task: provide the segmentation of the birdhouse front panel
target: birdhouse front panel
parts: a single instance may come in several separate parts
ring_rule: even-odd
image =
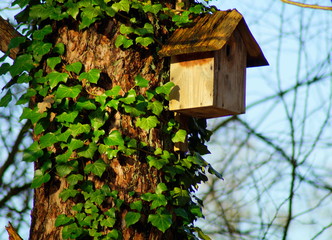
[[[188,54],[172,56],[171,60],[170,79],[175,85],[170,95],[170,111],[192,111],[190,110],[214,105],[214,66],[215,64],[213,52],[204,52],[206,53],[192,54]]]

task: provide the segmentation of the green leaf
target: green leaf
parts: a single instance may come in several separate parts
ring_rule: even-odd
[[[80,174],[72,174],[66,178],[68,183],[71,185],[76,185],[78,182],[83,180],[83,176]]]
[[[130,3],[132,3],[128,0],[122,0],[118,2],[113,4],[112,7],[116,12],[123,11],[128,13],[130,9]]]
[[[58,53],[59,55],[63,55],[65,51],[65,45],[62,43],[58,43],[54,46],[53,51],[54,53]]]
[[[47,59],[47,64],[53,71],[56,66],[57,65],[60,63],[61,63],[61,58],[59,57],[51,57]]]
[[[140,212],[142,209],[142,207],[143,205],[141,200],[137,201],[136,201],[132,203],[130,203],[130,207],[132,210],[136,210]]]
[[[90,126],[91,125],[85,124],[77,123],[79,124],[71,124],[69,128],[71,132],[71,134],[74,138],[75,137],[80,134],[85,133],[89,133],[91,129]]]
[[[8,63],[3,63],[0,67],[0,75],[3,75],[7,73],[10,69],[11,65]]]
[[[122,102],[126,104],[131,104],[135,102],[136,98],[136,93],[134,89],[130,89],[126,94],[125,97],[118,99]]]
[[[12,94],[10,88],[5,95],[1,98],[0,103],[0,107],[6,107],[12,99]]]
[[[9,70],[12,77],[14,77],[25,71],[29,72],[31,70],[35,67],[32,58],[32,56],[28,54],[24,54],[19,56],[15,59],[15,60],[14,64],[11,66]]]
[[[72,154],[72,152],[73,151],[69,150],[68,151],[62,154],[57,155],[55,159],[56,159],[56,162],[61,164],[62,163],[66,163],[69,159]]]
[[[150,12],[154,14],[155,15],[157,15],[159,11],[163,9],[163,6],[160,4],[147,4],[143,6],[143,11],[146,12]]]
[[[78,203],[72,207],[72,210],[77,212],[81,212],[83,208],[83,203]]]
[[[79,7],[77,3],[72,1],[73,0],[68,0],[70,1],[65,1],[67,2],[63,5],[67,8],[66,12],[76,20],[76,18],[79,12]]]
[[[91,143],[87,146],[86,146],[81,149],[80,150],[77,154],[79,155],[77,156],[84,157],[90,159],[92,159],[94,156],[94,154],[97,149],[98,148],[96,143],[93,142]]]
[[[56,118],[58,122],[62,122],[73,123],[77,116],[78,116],[79,112],[78,111],[74,111],[72,112],[68,112],[70,113],[64,112],[56,117]]]
[[[187,132],[185,130],[181,129],[179,130],[178,130],[174,136],[172,138],[172,142],[175,143],[180,142],[184,143],[186,139],[187,135]]]
[[[68,145],[68,149],[72,151],[73,151],[84,146],[84,142],[81,140],[75,139],[71,139],[70,143]]]
[[[211,239],[208,235],[204,234],[204,233],[200,228],[196,227],[193,227],[195,228],[191,228],[196,232],[197,232],[198,236],[201,240],[211,240]]]
[[[112,230],[106,235],[107,239],[120,239],[120,234],[118,230],[114,229]]]
[[[43,151],[40,147],[37,141],[35,141],[27,148],[23,151],[23,161],[29,162],[33,162],[37,160],[39,158],[43,156]]]
[[[197,206],[198,205],[194,205],[190,207],[190,212],[193,214],[198,217],[203,217],[202,211],[201,207]]]
[[[149,155],[148,157],[147,155],[147,160],[150,167],[154,167],[158,169],[159,170],[163,167],[169,162],[168,159],[157,158],[153,156]]]
[[[46,54],[49,53],[52,47],[52,44],[50,43],[46,43],[39,41],[35,42],[34,41],[32,45],[31,46],[31,50],[32,48],[34,59],[37,61],[41,61],[42,57]]]
[[[117,130],[115,130],[111,132],[108,137],[104,139],[104,143],[109,146],[122,146],[124,145],[124,141],[122,136],[120,132]]]
[[[47,116],[47,114],[46,112],[42,113],[42,114],[38,112],[38,108],[32,109],[26,107],[26,108],[23,109],[23,112],[21,116],[20,115],[20,120],[25,119],[30,119],[32,123],[33,124],[34,124],[39,120]]]
[[[51,177],[50,174],[46,173],[45,174],[39,169],[37,169],[34,174],[34,177],[31,184],[31,188],[39,188],[42,184],[47,182],[49,181]]]
[[[103,160],[99,159],[94,163],[89,164],[84,168],[84,172],[86,173],[90,173],[91,172],[96,175],[100,177],[102,176],[102,175],[105,171],[107,166],[105,162]]]
[[[65,67],[67,71],[69,71],[73,72],[77,74],[79,74],[81,70],[83,65],[82,64],[81,62],[77,62],[70,64]]]
[[[108,118],[108,113],[104,111],[102,111],[99,107],[98,109],[90,114],[89,113],[89,118],[91,122],[91,125],[94,130],[96,130],[103,126]]]
[[[49,132],[51,133],[48,133],[40,137],[39,141],[40,143],[40,147],[41,149],[52,146],[54,144],[58,142],[58,139],[55,133]]]
[[[147,108],[152,111],[152,113],[158,116],[160,115],[164,108],[163,104],[160,101],[156,100],[152,102],[150,102],[149,101],[148,106]]]
[[[139,87],[148,87],[149,85],[149,81],[144,78],[140,75],[137,75],[135,78],[135,85]]]
[[[90,200],[93,202],[99,204],[97,205],[101,205],[105,199],[105,196],[100,189],[97,189],[97,190],[90,194]]]
[[[68,188],[69,189],[64,189],[59,195],[59,196],[64,202],[69,198],[71,197],[75,197],[79,192],[79,191],[74,189]]]
[[[167,187],[165,183],[159,183],[156,188],[156,191],[154,191],[158,194],[162,194],[161,193],[167,190]]]
[[[81,97],[80,97],[76,103],[76,109],[79,110],[85,109],[86,110],[95,110],[97,108],[95,104],[92,100]]]
[[[132,39],[128,39],[126,36],[122,35],[118,35],[115,41],[115,46],[118,47],[123,46],[124,48],[128,48],[133,45],[133,41]]]
[[[154,39],[151,37],[138,37],[135,39],[136,43],[142,44],[141,45],[146,47],[153,43],[154,43]]]
[[[158,211],[157,214],[150,214],[148,217],[148,222],[151,222],[151,224],[159,229],[160,231],[165,232],[172,224],[172,215],[166,212],[164,212]]]
[[[150,209],[156,209],[158,207],[162,206],[166,206],[167,204],[167,200],[165,196],[166,195],[160,194],[153,194],[153,199]]]
[[[121,92],[121,87],[118,85],[114,86],[111,90],[108,90],[105,92],[106,96],[116,97],[119,96],[120,90]]]
[[[56,219],[55,224],[56,227],[63,226],[68,224],[74,222],[74,218],[72,217],[68,217],[64,214],[60,214]]]
[[[214,175],[218,178],[224,180],[222,174],[217,171],[213,168],[211,164],[208,164],[208,172]]]
[[[136,122],[136,126],[142,128],[142,129],[147,131],[157,126],[158,123],[159,125],[159,121],[156,116],[150,116],[146,118],[142,117],[138,118]]]
[[[156,88],[156,93],[161,94],[161,93],[167,95],[169,95],[172,89],[175,85],[173,82],[167,82],[167,83],[163,85]]]
[[[125,24],[121,24],[120,29],[120,33],[125,35],[128,34],[133,33],[134,31],[134,29],[132,27],[124,25]]]
[[[77,170],[78,165],[78,161],[69,161],[65,162],[56,164],[56,169],[57,173],[60,177],[64,177],[72,172],[72,171]]]
[[[89,82],[91,83],[95,83],[95,85],[98,81],[100,77],[100,72],[102,72],[98,69],[92,69],[88,72],[85,72],[81,73],[78,79],[81,80],[85,79]]]
[[[62,84],[60,84],[56,92],[56,98],[58,99],[62,99],[67,97],[72,98],[76,98],[78,96],[82,89],[82,87],[81,85],[71,86],[73,87],[68,87]]]
[[[11,39],[9,44],[8,45],[8,50],[13,49],[11,48],[16,48],[20,46],[20,44],[24,43],[26,41],[26,37],[20,36],[21,37],[16,37]]]
[[[183,218],[184,220],[189,221],[189,217],[187,211],[185,209],[181,208],[177,208],[175,209],[174,210],[175,214],[178,216]]]
[[[71,223],[70,225],[67,225],[63,227],[62,232],[62,238],[65,239],[75,239],[77,238],[83,234],[83,229],[80,227],[75,223]]]
[[[128,227],[138,222],[141,217],[141,214],[136,212],[127,212],[126,216],[125,217],[126,227]]]
[[[189,202],[190,201],[190,197],[189,192],[178,187],[175,187],[171,193],[172,196],[175,200],[176,205],[183,206]]]
[[[116,219],[114,218],[108,217],[106,218],[100,222],[100,225],[103,227],[108,227],[112,228],[114,225],[116,221]]]
[[[52,33],[52,27],[49,25],[44,26],[42,29],[38,30],[35,30],[33,33],[33,39],[36,40],[43,40],[45,36],[51,33]]]

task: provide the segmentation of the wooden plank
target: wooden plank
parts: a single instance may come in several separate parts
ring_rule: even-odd
[[[182,109],[188,109],[209,106],[213,106],[214,96],[213,92],[214,86],[214,52],[204,52],[206,53],[184,55],[174,56],[171,59],[171,67],[170,71],[171,75],[171,81],[175,83],[175,86],[170,95],[170,102],[169,104],[170,110],[175,111]]]

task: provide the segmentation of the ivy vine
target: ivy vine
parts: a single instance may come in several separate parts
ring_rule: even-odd
[[[121,239],[121,233],[116,229],[117,215],[125,204],[128,210],[125,216],[126,227],[136,224],[148,212],[147,222],[163,232],[176,223],[179,230],[187,235],[188,239],[210,239],[202,231],[193,224],[196,219],[203,217],[201,200],[194,195],[197,184],[207,181],[206,170],[222,178],[200,155],[208,153],[205,142],[209,140],[211,133],[206,128],[205,119],[189,119],[189,128],[185,130],[173,119],[166,122],[162,118],[168,111],[167,100],[174,83],[168,82],[153,89],[149,88],[149,81],[138,74],[135,78],[135,85],[125,93],[120,86],[115,86],[111,89],[94,93],[89,92],[90,86],[97,86],[102,72],[98,69],[85,70],[82,62],[67,64],[61,58],[67,47],[62,43],[55,44],[47,37],[53,33],[52,22],[66,19],[78,21],[78,31],[88,28],[96,22],[106,18],[116,18],[121,22],[120,31],[114,45],[125,49],[138,46],[152,49],[156,52],[164,40],[165,34],[161,34],[167,26],[169,32],[189,24],[196,16],[214,10],[205,4],[195,4],[187,10],[177,11],[156,1],[122,0],[46,0],[41,3],[34,0],[15,0],[12,5],[18,4],[24,10],[15,17],[24,27],[25,36],[12,39],[9,48],[21,47],[22,51],[13,64],[3,63],[0,68],[0,74],[10,74],[12,79],[5,87],[6,92],[0,101],[0,106],[5,108],[12,100],[13,93],[10,87],[15,84],[29,84],[27,91],[17,100],[16,105],[34,104],[24,108],[20,119],[30,121],[33,127],[35,136],[40,136],[24,152],[23,161],[38,163],[31,186],[37,188],[48,182],[53,174],[66,179],[68,186],[61,192],[60,197],[64,202],[70,199],[84,199],[76,202],[72,209],[75,214],[69,216],[62,214],[58,216],[55,223],[56,227],[63,227],[62,234],[63,239],[77,239],[89,236],[95,239]],[[155,168],[164,172],[163,181],[157,185],[155,192],[139,193],[133,191],[128,194],[138,200],[126,202],[120,198],[118,190],[112,190],[107,184],[97,189],[88,176],[102,177],[107,171],[108,164],[102,159],[105,154],[109,160],[120,155],[131,156],[141,152],[146,153],[146,161],[150,168]],[[169,135],[174,144],[189,141],[189,152],[174,152],[159,148],[146,147],[150,144],[122,134],[119,130],[107,131],[106,126],[112,110],[129,115],[135,119],[135,127],[148,131],[154,128],[161,128],[164,133]],[[106,210],[104,204],[107,200],[115,204]],[[175,223],[172,214],[176,215],[179,220]],[[109,229],[107,235],[103,234],[105,228]],[[42,67],[45,61],[48,70]],[[0,61],[7,59],[5,55]]]

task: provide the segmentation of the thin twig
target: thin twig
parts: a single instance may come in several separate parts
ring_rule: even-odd
[[[282,2],[293,5],[305,8],[317,9],[324,10],[330,10],[331,12],[332,8],[332,7],[326,6],[322,6],[318,5],[310,4],[301,3],[288,0],[281,0]]]

